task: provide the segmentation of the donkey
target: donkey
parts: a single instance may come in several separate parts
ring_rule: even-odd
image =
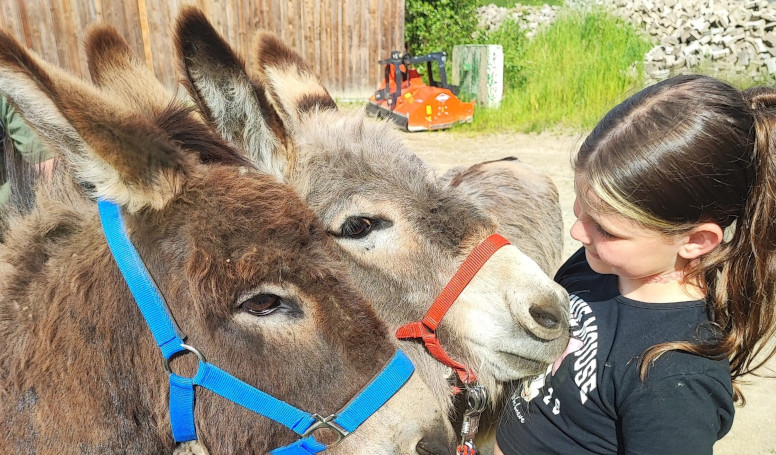
[[[199,375],[205,367],[210,375],[215,365],[242,381],[249,397],[257,396],[256,388],[300,410],[333,415],[361,391],[397,353],[395,340],[351,282],[325,227],[290,187],[261,172],[192,115],[191,108],[175,102],[141,108],[117,100],[111,95],[48,64],[0,30],[0,91],[18,108],[38,134],[60,155],[52,180],[37,184],[35,205],[27,212],[10,208],[0,252],[0,372],[0,454],[107,453],[172,453],[174,446],[167,396],[173,394],[172,376],[213,385]],[[432,393],[418,375],[404,376],[406,383],[355,431],[328,449],[331,454],[448,454],[454,446],[452,426]],[[250,411],[258,405],[238,405],[221,397],[216,386],[198,390],[191,420],[199,441],[212,453],[264,453],[300,438],[293,430]],[[145,269],[151,287],[158,290],[177,325],[180,356],[159,358],[153,322],[147,324],[127,284],[112,253],[103,207],[112,207]],[[312,434],[323,444],[333,443],[336,426],[312,415],[322,429]],[[107,35],[96,31],[90,42],[90,55],[102,55],[116,47],[93,38]],[[196,361],[189,350],[207,358]]]
[[[495,404],[507,383],[540,373],[561,354],[568,340],[568,296],[547,275],[559,264],[561,219],[557,192],[550,180],[513,161],[483,164],[479,169],[457,170],[439,179],[431,167],[407,150],[388,123],[367,121],[362,113],[350,116],[339,112],[333,99],[300,57],[268,33],[258,35],[253,76],[249,75],[242,61],[198,10],[186,7],[178,18],[176,41],[186,85],[207,122],[230,143],[247,151],[260,168],[289,183],[322,220],[328,234],[335,240],[357,286],[371,299],[378,313],[393,332],[409,321],[420,319],[468,254],[494,231],[501,230],[516,243],[499,249],[483,266],[453,304],[436,332],[449,353],[475,370]],[[136,80],[145,88],[154,76],[130,54],[120,63],[90,62],[92,81],[130,103],[148,104],[148,97],[130,88]],[[429,356],[422,344],[401,342],[446,410],[452,407],[449,369]],[[505,187],[483,191],[479,185],[495,183]],[[153,98],[165,89],[157,83]],[[521,249],[531,252],[530,259]]]
[[[361,114],[344,115],[303,59],[269,33],[257,34],[252,71],[250,75],[239,58],[201,13],[187,8],[179,16],[176,37],[185,83],[201,111],[223,137],[250,152],[255,163],[291,185],[322,219],[329,233],[335,238],[360,288],[373,299],[379,313],[392,329],[420,318],[469,252],[491,233],[501,230],[515,245],[500,249],[486,264],[452,306],[437,332],[452,356],[466,361],[490,390],[496,391],[499,384],[539,373],[564,350],[567,341],[568,299],[562,289],[546,276],[557,266],[562,245],[560,209],[555,185],[516,162],[482,164],[480,174],[475,170],[454,170],[450,176],[436,177],[432,168],[408,151],[388,122],[371,122]],[[519,225],[502,222],[520,216],[526,220]],[[499,207],[488,207],[489,201],[499,202]],[[520,196],[498,198],[500,194]]]

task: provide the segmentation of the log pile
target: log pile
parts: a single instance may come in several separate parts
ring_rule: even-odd
[[[672,74],[696,71],[701,67],[706,72],[716,72],[727,77],[743,74],[759,80],[772,80],[776,75],[776,4],[765,0],[566,0],[566,7],[585,8],[600,6],[630,22],[636,29],[645,33],[648,40],[656,44],[644,57],[645,72],[649,79],[660,80]],[[536,29],[551,22],[554,16],[540,16],[526,10],[541,10],[541,7],[530,8],[518,6],[514,10],[499,12],[502,21],[508,17],[526,19],[530,16],[538,20],[525,20],[525,28],[535,34]],[[496,17],[492,12],[495,5],[480,8],[480,21],[492,29],[499,25],[482,17]]]

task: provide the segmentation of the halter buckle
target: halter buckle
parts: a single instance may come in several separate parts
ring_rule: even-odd
[[[313,414],[312,418],[316,420],[303,434],[302,437],[307,437],[313,434],[315,431],[323,429],[330,429],[335,431],[337,435],[337,440],[332,445],[339,443],[344,438],[351,433],[338,424],[335,420],[338,416],[334,414],[324,418],[318,414]]]

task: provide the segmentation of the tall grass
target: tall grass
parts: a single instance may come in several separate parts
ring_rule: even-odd
[[[525,43],[521,65],[522,75],[505,74],[505,92],[500,109],[475,108],[474,122],[467,128],[477,131],[517,130],[522,131],[538,131],[560,127],[565,129],[582,130],[591,128],[604,113],[639,87],[642,70],[641,61],[652,45],[637,34],[629,24],[601,10],[584,12],[563,9],[553,24]]]

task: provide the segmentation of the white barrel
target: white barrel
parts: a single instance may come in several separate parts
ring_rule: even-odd
[[[499,108],[503,94],[503,76],[504,60],[503,49],[501,45],[456,45],[453,49],[452,55],[451,84],[459,86],[459,98],[465,101],[476,99],[477,105],[493,108]]]

